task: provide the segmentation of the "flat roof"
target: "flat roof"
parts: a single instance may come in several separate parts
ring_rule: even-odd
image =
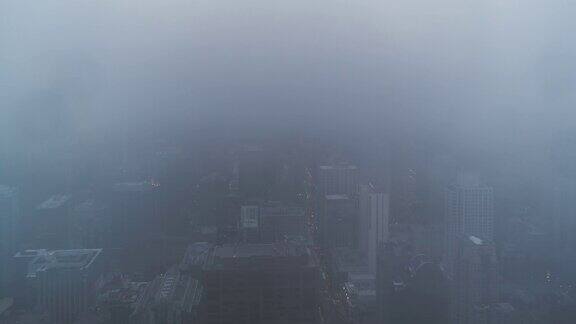
[[[473,243],[477,245],[482,245],[483,243],[482,239],[479,238],[474,236],[470,236],[469,238],[472,242]]]
[[[142,192],[150,190],[154,187],[152,183],[146,181],[142,181],[140,182],[130,182],[116,183],[114,186],[114,191],[119,192]]]
[[[51,251],[43,250],[29,250],[24,252],[28,254],[17,254],[16,257],[33,256],[35,251],[36,255],[30,262],[28,266],[28,277],[35,277],[39,271],[62,268],[63,269],[75,269],[82,270],[90,266],[102,251],[102,249],[76,249],[72,250],[55,250]]]
[[[242,244],[238,245],[230,244],[215,247],[213,252],[207,263],[208,267],[246,266],[255,266],[278,265],[311,266],[317,264],[317,261],[309,248],[303,245],[294,243],[271,243],[269,244]]]
[[[338,169],[356,169],[358,168],[354,165],[344,164],[342,165],[323,165],[319,167],[319,168],[323,170]]]
[[[6,198],[11,196],[15,194],[16,193],[16,189],[5,185],[0,185],[0,198]]]
[[[232,244],[220,246],[215,248],[215,256],[222,258],[239,258],[260,257],[267,256],[271,257],[282,256],[300,256],[305,253],[304,249],[297,245],[292,244],[269,243],[271,244],[250,244],[232,245]]]
[[[348,195],[344,194],[329,194],[331,195],[327,195],[324,197],[328,200],[344,200],[349,199]]]
[[[42,210],[59,208],[60,207],[70,200],[71,196],[67,194],[57,194],[50,197],[39,205],[36,209]]]

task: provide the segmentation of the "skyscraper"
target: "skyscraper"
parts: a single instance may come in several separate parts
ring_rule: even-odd
[[[17,248],[18,226],[19,217],[18,194],[15,188],[4,186],[0,186],[0,292],[6,292],[10,279],[9,261]],[[2,293],[0,293],[0,297],[2,297]]]
[[[351,196],[351,197],[356,195],[358,190],[358,169],[356,166],[347,164],[340,164],[336,165],[328,165],[320,166],[318,172],[318,193],[321,197],[327,195],[334,195],[343,194]]]
[[[376,272],[376,266],[377,250],[379,245],[387,241],[388,236],[389,210],[389,197],[386,193],[379,192],[370,184],[364,184],[359,186],[359,206],[360,210],[359,225],[359,243],[360,249],[367,253],[369,270],[372,274]]]
[[[202,282],[205,294],[204,305],[205,323],[228,323],[232,324],[265,323],[291,323],[312,324],[320,322],[320,275],[318,261],[311,250],[302,245],[274,243],[276,244],[256,244],[222,245],[211,250],[202,272]]]
[[[355,200],[351,199],[346,195],[325,195],[322,200],[320,206],[319,232],[320,236],[320,242],[325,248],[346,247],[354,247],[357,242],[357,212]]]
[[[55,323],[71,323],[94,302],[94,284],[104,271],[102,262],[101,249],[81,249],[77,250],[69,250],[41,251],[30,264],[27,275],[29,279],[38,281],[37,298],[39,308],[48,313],[51,320]]]
[[[493,188],[481,185],[478,176],[467,174],[460,174],[456,184],[446,190],[445,221],[445,260],[449,273],[453,272],[454,259],[456,255],[458,243],[462,235],[469,236],[474,236],[479,238],[486,242],[493,242],[493,225],[494,221],[493,200]]]
[[[455,258],[452,286],[452,323],[465,324],[471,323],[478,324],[485,324],[490,323],[491,313],[494,305],[499,302],[498,265],[494,245],[474,236],[461,237],[457,245],[457,254]]]

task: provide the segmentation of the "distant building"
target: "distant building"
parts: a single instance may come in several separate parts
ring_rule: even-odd
[[[454,259],[456,255],[458,246],[463,235],[478,237],[485,241],[492,242],[494,234],[494,220],[493,191],[492,187],[482,186],[477,176],[465,174],[461,174],[456,184],[448,188],[446,192],[445,217],[445,260],[449,273],[453,272]]]
[[[4,186],[0,186],[0,299],[8,290],[12,280],[10,267],[12,256],[17,249],[18,241],[20,216],[18,200],[18,191],[14,188]]]
[[[79,250],[59,250],[49,251],[43,250],[22,252],[22,256],[35,254],[28,266],[27,279],[34,283],[37,296],[36,300],[38,308],[48,313],[52,323],[66,324],[71,323],[84,311],[95,302],[94,287],[95,283],[104,271],[102,253],[102,249],[83,249]]]
[[[372,185],[360,185],[359,202],[359,231],[358,236],[360,249],[364,251],[368,257],[368,265],[371,273],[375,273],[376,269],[378,246],[388,240],[389,210],[389,196],[384,193],[376,191]]]
[[[415,253],[410,246],[402,242],[389,241],[380,246],[378,256],[378,266],[376,276],[377,317],[379,323],[392,323],[415,324],[423,323],[438,324],[449,323],[450,315],[450,281],[444,270],[439,263],[432,260],[426,255]]]
[[[133,307],[134,311],[130,314],[129,321],[130,324],[190,324],[199,323],[199,309],[203,291],[199,280],[189,274],[183,272],[175,265],[165,273],[155,278],[147,287],[145,291]]]
[[[164,273],[155,277],[151,282],[132,282],[129,277],[116,273],[107,276],[97,284],[99,317],[103,319],[100,323],[121,324],[189,324],[200,323],[201,309],[201,304],[203,296],[203,288],[201,282],[203,268],[212,250],[212,244],[202,242],[190,245],[186,251],[185,255],[180,264],[171,267]]]
[[[318,174],[318,179],[317,192],[321,197],[327,195],[347,195],[353,198],[358,192],[358,169],[356,166],[347,164],[340,164],[336,165],[324,165],[319,167]]]
[[[278,202],[268,202],[261,205],[260,210],[260,237],[262,243],[268,243],[279,242],[291,237],[300,236],[306,232],[305,225],[305,214],[303,209],[299,207]]]
[[[96,283],[97,304],[96,311],[88,311],[87,313],[100,319],[97,323],[122,324],[132,324],[130,320],[135,311],[138,306],[146,296],[146,292],[149,282],[132,282],[129,278],[118,273],[109,273]],[[84,323],[82,317],[79,323]]]
[[[356,200],[350,198],[346,195],[325,195],[320,202],[319,225],[319,234],[320,244],[327,248],[342,247],[354,247],[357,245],[358,231]]]
[[[452,322],[460,324],[486,324],[490,323],[492,305],[499,303],[498,263],[495,250],[494,245],[474,236],[462,237],[457,248],[457,254],[455,258],[454,269],[452,284]]]
[[[244,242],[251,243],[258,243],[260,240],[260,210],[258,205],[245,205],[241,206],[240,221],[239,228]]]
[[[304,246],[289,244],[245,244],[241,245],[227,245],[215,247],[203,271],[203,282],[205,294],[204,317],[206,324],[228,323],[232,324],[249,323],[293,323],[306,324],[319,323],[319,304],[320,275],[318,262],[312,252]]]

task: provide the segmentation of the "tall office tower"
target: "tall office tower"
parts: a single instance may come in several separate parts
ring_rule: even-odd
[[[450,314],[450,286],[448,277],[440,264],[432,260],[428,256],[414,252],[408,244],[404,242],[390,241],[380,245],[378,253],[378,264],[376,278],[377,316],[379,323],[425,323],[444,324],[449,322]]]
[[[305,213],[303,209],[294,205],[286,204],[279,202],[268,202],[261,205],[260,210],[260,235],[262,243],[268,243],[279,242],[291,237],[302,236],[305,231]]]
[[[245,205],[241,207],[240,222],[239,227],[240,233],[244,242],[251,243],[258,243],[260,239],[260,220],[259,205]]]
[[[203,293],[199,278],[179,270],[178,266],[173,266],[165,273],[158,276],[148,284],[144,293],[140,296],[132,307],[133,311],[127,315],[128,319],[124,318],[124,323],[129,324],[158,324],[162,323],[187,324],[191,324],[200,323],[199,318],[199,309],[202,296]]]
[[[320,243],[324,248],[347,247],[355,247],[357,244],[357,217],[356,201],[350,198],[346,195],[325,195],[320,203],[319,228],[319,235]]]
[[[320,305],[319,291],[320,287],[320,277],[318,261],[311,250],[301,245],[275,243],[277,244],[252,244],[216,246],[211,252],[203,271],[204,301],[204,322],[210,324],[289,323],[310,324],[319,323],[320,319],[319,309]]]
[[[39,309],[47,312],[52,322],[65,324],[73,323],[79,315],[95,302],[94,289],[95,283],[104,271],[102,253],[102,249],[82,249],[80,250],[62,250],[48,251],[37,256],[30,264],[28,277],[35,277],[38,283],[37,298]]]
[[[356,166],[347,164],[339,164],[337,165],[330,165],[320,166],[318,172],[318,193],[320,197],[327,195],[334,195],[343,194],[352,197],[356,195],[358,191],[358,169]]]
[[[458,242],[457,253],[455,259],[453,280],[452,283],[452,322],[460,324],[486,324],[490,323],[491,311],[494,305],[498,303],[499,299],[498,271],[498,263],[493,243],[486,242],[474,236],[462,236]]]
[[[358,236],[360,249],[366,253],[368,260],[369,271],[374,274],[376,270],[377,249],[379,245],[387,241],[388,237],[389,211],[389,197],[386,193],[379,192],[370,184],[361,184],[359,192],[359,232]]]
[[[0,186],[0,298],[6,291],[7,293],[10,280],[10,261],[17,247],[19,215],[18,194],[15,188],[4,186]]]
[[[445,260],[449,273],[453,272],[454,259],[458,243],[462,235],[478,237],[485,241],[493,242],[493,224],[494,220],[493,201],[493,191],[491,187],[481,186],[478,176],[467,174],[459,174],[457,183],[446,191],[445,222]]]
[[[388,241],[380,246],[378,252],[378,270],[376,274],[376,287],[377,313],[378,323],[425,323],[444,324],[449,323],[450,315],[450,282],[447,275],[441,265],[426,255],[414,252],[407,242]]]

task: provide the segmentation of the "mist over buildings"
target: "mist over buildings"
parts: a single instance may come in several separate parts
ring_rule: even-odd
[[[246,0],[0,0],[0,323],[295,323],[306,324],[461,323],[575,323],[576,314],[576,89],[575,0]]]

